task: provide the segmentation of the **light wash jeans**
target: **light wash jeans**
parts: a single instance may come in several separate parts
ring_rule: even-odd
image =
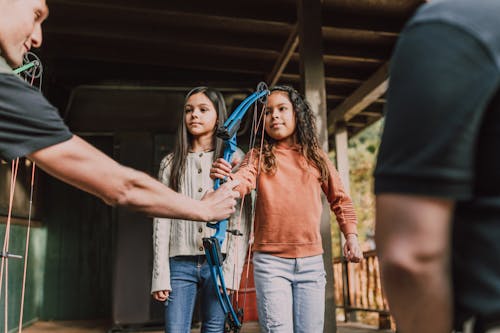
[[[294,259],[282,258],[259,252],[255,252],[253,257],[254,273],[259,321],[262,332],[271,333],[322,333],[324,324],[326,275],[322,255]]]
[[[172,290],[165,304],[165,333],[189,333],[191,330],[191,324],[197,293],[201,298],[200,303],[202,326],[201,333],[223,333],[225,317],[224,313],[217,298],[207,262],[205,256],[181,256],[170,258],[171,282]]]

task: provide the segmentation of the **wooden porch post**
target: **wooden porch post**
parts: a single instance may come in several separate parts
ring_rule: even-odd
[[[335,130],[336,159],[337,161],[337,169],[347,194],[350,194],[349,164],[348,157],[348,134],[345,122],[340,121],[336,123]],[[345,317],[345,321],[356,321],[355,312],[351,312],[346,308],[344,308]],[[349,287],[344,295],[344,306],[350,306]],[[339,236],[341,241],[340,246],[341,254],[345,242],[345,238],[339,230]],[[346,269],[344,276],[344,283],[346,283],[348,277],[348,273]],[[347,269],[347,265],[344,267]]]
[[[300,60],[301,84],[301,90],[310,104],[316,117],[317,127],[320,143],[325,151],[328,151],[327,115],[326,104],[325,78],[323,56],[321,22],[321,0],[297,0],[297,10]],[[325,321],[324,332],[331,333],[336,333],[336,319],[334,296],[333,273],[333,265],[331,235],[330,215],[328,203],[324,199],[323,206],[323,211],[321,223],[321,234],[323,243],[325,268],[327,276],[326,292],[325,297]]]
[[[348,134],[345,122],[337,122],[335,128],[335,137],[336,153],[337,169],[344,186],[346,193],[350,194],[349,170],[348,151]]]

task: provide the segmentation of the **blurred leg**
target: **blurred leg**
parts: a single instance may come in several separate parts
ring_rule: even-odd
[[[403,333],[419,333],[423,332],[444,333],[450,333],[452,326],[452,301],[450,271],[450,252],[451,216],[452,206],[450,202],[407,196],[386,194],[377,197],[377,213],[376,234],[377,250],[380,262],[382,283],[388,300],[390,309],[396,321],[398,330]]]

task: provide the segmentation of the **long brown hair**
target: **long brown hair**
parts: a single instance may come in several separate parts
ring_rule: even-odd
[[[180,119],[176,137],[176,142],[174,147],[171,172],[169,182],[169,187],[178,192],[180,189],[180,183],[185,170],[185,162],[191,146],[192,136],[187,129],[185,122],[184,108]],[[189,98],[193,95],[199,93],[203,93],[213,104],[217,113],[217,126],[222,126],[227,117],[227,112],[225,102],[222,94],[218,90],[204,86],[200,86],[192,89],[186,95],[184,104],[186,104]],[[213,137],[215,150],[214,156],[214,160],[222,156],[223,148],[223,141],[215,136],[215,128]]]
[[[309,104],[295,89],[290,86],[283,85],[270,88],[271,93],[277,91],[286,93],[293,107],[296,120],[296,126],[294,134],[296,143],[299,145],[300,152],[306,160],[317,168],[320,173],[320,181],[323,182],[327,181],[329,173],[327,163],[322,156],[316,129],[315,117]],[[277,142],[264,132],[264,143],[262,153],[262,165],[264,172],[274,174],[278,167],[274,152],[274,148]]]

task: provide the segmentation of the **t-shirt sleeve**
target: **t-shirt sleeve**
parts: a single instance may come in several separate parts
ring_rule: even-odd
[[[387,98],[385,125],[375,173],[375,194],[392,193],[419,195],[459,200],[469,199],[474,191],[475,164],[477,139],[481,126],[481,121],[488,102],[496,86],[496,75],[490,74],[496,70],[485,51],[479,47],[475,39],[452,27],[442,26],[433,30],[433,38],[427,38],[430,33],[426,29],[432,29],[436,26],[417,25],[406,31],[398,43],[391,65],[391,77]]]
[[[72,134],[62,120],[56,108],[49,103],[38,90],[28,85],[14,75],[8,74],[0,74],[0,157],[9,160],[25,156],[36,151],[70,139]]]

